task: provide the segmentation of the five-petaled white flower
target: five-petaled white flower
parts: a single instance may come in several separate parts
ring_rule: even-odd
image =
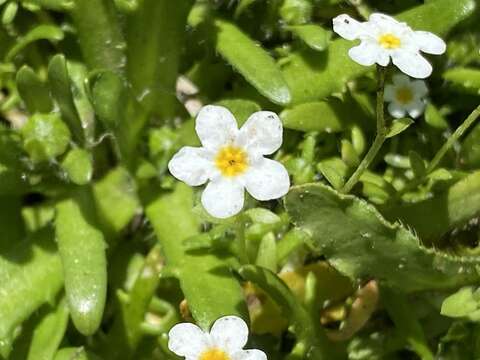
[[[426,103],[424,97],[427,95],[428,91],[427,87],[424,81],[420,80],[410,80],[410,78],[402,74],[393,75],[392,84],[387,84],[385,87],[385,94],[384,98],[386,102],[389,102],[388,111],[395,118],[403,118],[407,113],[414,119],[420,116],[424,111]]]
[[[285,195],[288,191],[290,184],[289,176],[284,166],[278,162],[264,157],[275,152],[282,145],[283,131],[282,124],[278,116],[273,112],[263,111],[253,113],[239,131],[235,117],[227,109],[220,106],[207,105],[201,109],[196,119],[196,130],[203,147],[183,147],[170,161],[168,165],[171,174],[180,180],[191,186],[199,186],[210,180],[201,197],[201,202],[208,213],[217,218],[225,218],[235,215],[243,209],[245,188],[255,199],[265,201],[279,198]]]
[[[431,54],[439,55],[444,53],[446,49],[446,44],[441,38],[429,32],[412,30],[406,23],[400,22],[385,14],[373,13],[367,22],[360,22],[345,14],[333,18],[333,30],[347,40],[361,39],[361,44],[349,50],[349,56],[356,62],[365,66],[376,64],[383,66],[387,66],[391,60],[403,73],[415,78],[427,78],[432,72],[432,66],[420,53],[420,51]]]
[[[186,360],[266,360],[267,358],[264,352],[255,349],[249,350],[242,350],[248,339],[248,328],[245,322],[241,318],[234,316],[225,316],[215,321],[210,332],[204,332],[196,325],[189,323],[183,323],[175,325],[169,332],[169,337],[168,348],[177,355],[185,357]]]

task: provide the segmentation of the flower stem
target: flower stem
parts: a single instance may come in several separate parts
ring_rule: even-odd
[[[342,189],[342,193],[349,193],[351,190],[359,180],[361,176],[374,159],[382,146],[386,138],[387,131],[384,113],[384,95],[385,79],[387,68],[377,65],[377,76],[378,80],[377,95],[376,113],[377,121],[376,136],[372,145],[358,167],[346,183]]]
[[[454,143],[458,141],[466,131],[470,128],[480,115],[480,104],[465,120],[448,139],[436,154],[430,163],[427,169],[426,173],[428,174],[432,172],[438,165],[448,150],[452,147]]]

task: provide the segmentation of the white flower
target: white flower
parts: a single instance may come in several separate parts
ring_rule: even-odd
[[[333,30],[347,40],[361,39],[361,44],[349,50],[349,56],[356,62],[365,66],[376,64],[383,66],[387,66],[391,60],[403,73],[415,78],[427,78],[432,72],[432,66],[420,53],[420,51],[431,54],[439,55],[444,53],[446,49],[446,44],[441,38],[429,32],[412,30],[406,23],[400,22],[385,14],[375,13],[370,15],[369,21],[361,23],[345,14],[336,17],[333,21]]]
[[[290,184],[289,176],[284,166],[278,162],[268,159],[263,156],[274,153],[282,144],[283,130],[281,121],[275,113],[266,111],[257,112],[251,115],[239,131],[234,117],[225,107],[209,105],[202,108],[196,119],[196,130],[203,147],[183,147],[171,160],[168,165],[171,174],[180,180],[191,186],[199,186],[210,180],[201,197],[201,202],[208,213],[217,218],[225,218],[235,215],[243,209],[245,188],[255,199],[264,201],[279,198],[285,195],[288,191]]]
[[[405,117],[407,113],[413,118],[419,117],[424,111],[426,104],[424,98],[427,95],[428,91],[427,87],[424,81],[418,80],[411,81],[408,77],[402,74],[394,75],[392,79],[393,83],[386,85],[385,90],[384,98],[386,102],[390,102],[388,110],[391,115],[396,118],[400,118]]]
[[[226,316],[215,321],[209,333],[203,331],[196,325],[189,323],[183,323],[175,325],[169,332],[169,337],[168,348],[177,355],[185,357],[186,360],[266,360],[267,358],[264,352],[255,349],[251,350],[242,350],[248,339],[248,328],[245,322],[241,318],[234,316]]]

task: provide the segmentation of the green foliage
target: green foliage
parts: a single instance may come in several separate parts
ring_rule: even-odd
[[[207,330],[218,317],[237,314],[250,325],[249,347],[263,350],[270,359],[288,360],[437,358],[458,360],[479,358],[480,133],[474,110],[480,100],[479,16],[477,0],[394,1],[288,0],[0,0],[0,307],[0,360],[42,360],[175,359],[168,349],[168,332],[175,323],[190,321]],[[182,146],[201,146],[195,131],[195,114],[206,103],[228,107],[241,126],[254,112],[264,110],[277,112],[284,126],[282,147],[270,156],[286,166],[293,184],[285,199],[259,202],[246,195],[243,213],[223,221],[207,215],[200,202],[203,187],[191,188],[172,178],[167,163]],[[349,58],[347,51],[358,43],[342,39],[332,31],[332,18],[345,12],[360,21],[376,11],[392,15],[417,30],[432,31],[447,41],[447,54],[428,58],[435,70],[426,83],[429,90],[424,114],[415,119],[393,119],[385,109],[385,142],[347,195],[344,186],[361,164],[377,134],[375,129],[377,80],[372,67],[362,67]],[[397,72],[393,66],[386,69],[387,84]]]

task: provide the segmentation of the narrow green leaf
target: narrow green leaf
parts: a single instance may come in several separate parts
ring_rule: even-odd
[[[276,241],[274,233],[267,233],[262,239],[259,246],[255,263],[256,265],[267,269],[273,272],[276,272],[277,268],[276,245]]]
[[[17,39],[12,47],[5,56],[5,62],[9,62],[13,60],[17,54],[21,51],[31,43],[40,40],[48,40],[52,42],[59,41],[63,39],[64,35],[63,31],[59,27],[52,25],[38,25],[31,30],[25,35]]]
[[[32,114],[36,112],[49,113],[52,109],[53,105],[49,95],[48,87],[46,85],[35,73],[29,66],[25,65],[18,71],[16,77],[17,87],[20,95],[25,103],[28,111]]]
[[[318,51],[322,51],[327,48],[329,43],[332,36],[332,32],[324,29],[324,28],[318,25],[312,24],[289,26],[286,28],[291,31],[304,42],[308,46],[312,49]]]
[[[426,175],[426,167],[425,162],[418,153],[414,151],[410,151],[409,154],[409,159],[411,168],[416,178],[423,179]]]
[[[315,252],[326,257],[330,264],[343,274],[354,280],[375,277],[379,282],[406,292],[431,289],[442,289],[478,281],[479,276],[476,271],[477,262],[473,259],[451,257],[445,254],[424,248],[413,234],[398,224],[391,224],[385,221],[375,208],[364,201],[350,195],[343,195],[321,184],[306,184],[308,185],[293,187],[286,198],[286,208],[294,224],[311,235]]]
[[[289,103],[291,98],[289,89],[280,70],[275,62],[266,51],[259,46],[235,25],[229,22],[217,18],[214,23],[218,30],[216,38],[216,50],[254,87],[263,95],[273,102],[279,104],[284,105]]]
[[[1,20],[3,25],[7,25],[14,21],[16,15],[18,10],[18,4],[14,2],[9,2],[3,9]]]
[[[107,279],[105,244],[103,234],[95,227],[96,219],[96,211],[92,194],[88,186],[72,192],[72,197],[59,202],[56,207],[57,212],[56,219],[56,235],[63,266],[63,271],[65,278],[65,289],[71,316],[74,324],[81,333],[87,336],[93,334],[98,328],[102,319],[106,299]]]
[[[193,0],[144,0],[139,3],[138,9],[127,16],[126,25],[127,57],[127,74],[135,97],[148,113],[152,111],[163,119],[170,119],[174,116],[178,101],[175,95],[181,53],[183,48],[187,16],[192,5]]]
[[[317,169],[327,180],[335,189],[340,189],[346,182],[349,171],[348,165],[341,159],[336,157],[332,157],[321,161],[317,165]]]
[[[0,258],[0,276],[3,280],[0,286],[0,292],[9,296],[0,297],[0,340],[8,337],[12,331],[42,305],[48,302],[52,303],[63,285],[62,266],[54,240],[54,233],[47,228],[34,234],[27,240],[14,245],[11,249]]]
[[[86,351],[84,347],[83,346],[77,348],[73,347],[63,348],[58,351],[55,356],[53,360],[101,360],[99,357],[91,353]]]
[[[394,120],[387,133],[386,137],[389,138],[393,137],[401,133],[406,130],[409,126],[413,124],[414,122],[412,119],[408,118],[401,118],[403,119]]]
[[[64,299],[62,299],[54,309],[44,315],[38,324],[36,324],[31,341],[28,352],[27,360],[47,360],[53,358],[64,336],[68,322],[68,308]]]
[[[360,158],[350,141],[346,140],[347,139],[342,139],[341,142],[341,156],[344,163],[348,166],[352,168],[357,167],[360,162]]]
[[[58,54],[51,59],[48,66],[48,78],[51,91],[60,109],[63,118],[69,126],[74,136],[74,139],[84,145],[85,139],[82,126],[73,98],[71,82],[67,69],[67,65],[64,55]]]
[[[480,293],[479,289],[471,286],[467,286],[460,289],[456,292],[449,296],[443,301],[441,309],[441,314],[445,316],[456,318],[468,318],[474,321],[480,321]]]
[[[75,0],[21,0],[22,3],[27,4],[33,4],[41,7],[47,9],[60,11],[65,10],[71,9],[75,4]]]
[[[312,16],[313,10],[313,3],[309,0],[286,0],[283,1],[279,10],[279,13],[281,17],[287,24],[291,24],[295,25],[304,24],[310,21]]]
[[[109,70],[123,75],[126,62],[125,49],[126,45],[124,40],[113,2],[112,0],[75,0],[75,5],[69,12],[73,19],[81,49],[85,60],[90,69]]]
[[[182,244],[183,240],[198,234],[200,223],[198,218],[193,212],[193,191],[185,185],[178,183],[174,192],[159,197],[147,206],[146,213],[152,224],[159,240],[169,265],[177,272],[181,287],[193,316],[197,323],[207,330],[215,320],[224,315],[236,315],[248,320],[248,313],[240,284],[232,276],[227,262],[210,252],[198,254],[188,253]],[[222,296],[218,297],[218,290],[222,288]],[[178,224],[174,228],[170,227],[172,223]]]
[[[480,95],[480,70],[472,68],[462,68],[456,67],[445,72],[443,76],[445,80],[452,82],[456,86],[461,89],[469,93]]]

